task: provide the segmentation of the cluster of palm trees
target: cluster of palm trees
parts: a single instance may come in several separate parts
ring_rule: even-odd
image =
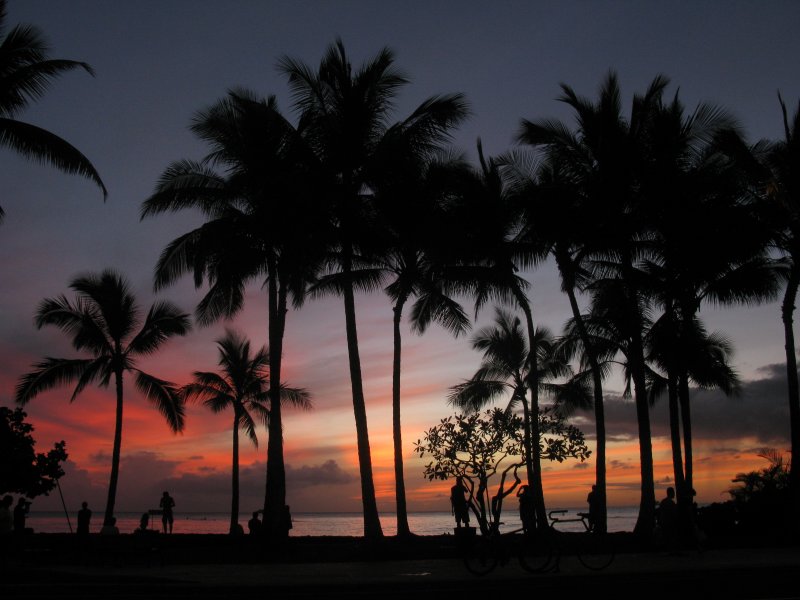
[[[691,384],[735,391],[738,382],[729,362],[730,348],[722,336],[708,333],[698,314],[702,304],[757,303],[774,297],[785,282],[784,308],[793,451],[800,448],[800,412],[792,321],[800,273],[798,171],[800,110],[790,119],[782,100],[785,140],[748,146],[725,110],[703,104],[688,112],[677,96],[666,98],[667,79],[658,76],[625,114],[616,76],[608,74],[594,103],[563,84],[561,99],[574,111],[574,126],[552,120],[522,121],[517,138],[522,150],[487,158],[478,142],[478,168],[448,148],[452,131],[469,115],[466,101],[460,94],[429,97],[404,119],[393,120],[393,103],[407,78],[395,68],[393,53],[386,48],[355,69],[340,40],[329,47],[317,69],[285,56],[278,64],[292,92],[295,121],[282,115],[275,100],[238,88],[195,116],[191,129],[209,148],[202,160],[180,160],[167,167],[141,211],[142,218],[183,210],[201,211],[206,222],[169,243],[155,267],[155,288],[162,289],[190,272],[197,286],[209,286],[195,313],[200,325],[235,315],[242,307],[248,282],[262,282],[267,295],[269,352],[257,353],[262,364],[250,374],[259,379],[268,357],[269,391],[246,399],[269,414],[265,508],[265,527],[279,532],[286,491],[281,408],[287,392],[280,380],[288,304],[299,308],[307,296],[335,293],[343,298],[366,537],[382,536],[375,497],[355,313],[354,293],[384,289],[391,299],[394,321],[393,412],[398,535],[409,534],[403,478],[400,414],[401,321],[410,300],[412,325],[420,333],[435,321],[457,335],[469,329],[470,320],[458,299],[474,301],[476,312],[488,302],[511,303],[522,312],[527,343],[514,376],[515,396],[523,408],[527,472],[540,525],[546,524],[537,415],[545,370],[524,271],[553,256],[574,315],[558,350],[581,366],[579,376],[592,391],[597,433],[596,485],[602,509],[598,527],[605,527],[606,488],[603,383],[614,362],[622,363],[638,417],[641,472],[640,512],[636,530],[644,534],[653,530],[655,501],[649,403],[663,391],[668,395],[675,476],[680,502],[692,491]],[[78,297],[74,305],[62,297],[42,303],[36,324],[54,324],[73,334],[74,347],[94,352],[93,360],[54,365],[48,358],[19,384],[17,399],[22,403],[56,383],[78,379],[76,394],[89,383],[117,381],[119,427],[122,371],[133,369],[132,354],[152,352],[166,337],[187,332],[188,319],[167,303],[152,308],[139,335],[133,335],[135,321],[103,313],[101,296],[112,288],[132,307],[119,276],[110,272],[73,281]],[[231,335],[219,344],[227,381],[199,373],[191,393],[214,407],[235,406],[234,433],[253,430],[225,357],[244,340]],[[139,372],[137,382],[178,429],[183,419],[173,390]],[[5,115],[13,114],[53,74],[77,64],[60,62],[42,70],[37,83],[0,98]],[[793,490],[800,495],[800,468],[792,466]],[[3,143],[16,143],[3,117]],[[42,152],[17,144],[22,153]],[[78,171],[100,182],[93,171]],[[299,389],[293,400],[306,403]]]

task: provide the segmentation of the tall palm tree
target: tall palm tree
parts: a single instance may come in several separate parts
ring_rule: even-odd
[[[528,341],[536,338],[532,307],[526,293],[529,283],[518,274],[519,270],[535,266],[547,253],[546,248],[520,235],[522,206],[507,181],[504,172],[509,157],[485,157],[480,139],[477,148],[480,167],[465,174],[455,191],[457,202],[452,218],[460,237],[451,241],[458,261],[458,268],[450,269],[447,285],[460,293],[464,290],[474,298],[476,314],[489,300],[516,305],[524,314]],[[531,363],[525,371],[529,380],[527,385],[531,398],[522,400],[527,479],[533,496],[537,526],[545,529],[548,525],[541,475],[541,459],[539,446],[532,441],[539,438],[539,391],[537,353],[533,352],[526,355]]]
[[[6,0],[0,0],[0,60],[0,147],[7,147],[28,158],[51,165],[64,172],[78,174],[95,182],[102,189],[105,198],[107,191],[95,168],[85,156],[63,139],[48,131],[30,124],[17,120],[17,116],[31,103],[41,98],[55,79],[63,73],[75,69],[82,69],[93,75],[91,67],[83,62],[49,58],[49,48],[40,30],[36,26],[20,24],[6,32]],[[4,214],[0,207],[0,222]]]
[[[63,296],[45,299],[39,306],[35,318],[36,326],[54,325],[72,337],[72,345],[78,351],[87,351],[93,357],[68,359],[48,357],[34,365],[34,370],[21,378],[16,389],[16,402],[22,406],[41,393],[61,385],[77,381],[70,401],[74,401],[87,385],[94,383],[107,388],[113,379],[116,390],[116,417],[111,470],[104,525],[110,525],[114,514],[121,448],[123,413],[123,376],[126,371],[134,374],[136,387],[150,400],[164,417],[173,433],[182,431],[184,426],[184,404],[173,384],[143,372],[136,365],[136,357],[154,354],[170,337],[186,334],[190,328],[189,318],[170,302],[159,302],[152,305],[142,323],[136,301],[123,277],[111,269],[99,273],[80,276],[72,280],[69,287],[77,294],[74,302]]]
[[[361,481],[365,536],[372,539],[382,536],[375,495],[356,324],[354,288],[375,289],[380,285],[380,278],[356,278],[354,271],[375,262],[368,255],[374,217],[373,196],[390,178],[394,168],[437,151],[448,138],[448,132],[466,116],[466,107],[460,95],[433,97],[423,102],[408,118],[391,125],[390,120],[394,101],[400,87],[407,83],[407,78],[394,68],[394,55],[385,48],[355,71],[340,39],[327,49],[317,71],[300,62],[285,56],[279,64],[287,77],[299,116],[299,132],[315,157],[316,168],[325,183],[319,197],[321,208],[330,219],[334,234],[331,246],[332,270],[341,273],[339,292],[344,300],[346,332]]]
[[[441,279],[446,276],[449,258],[442,233],[446,228],[448,212],[445,200],[450,190],[450,177],[461,168],[460,162],[434,160],[423,166],[416,165],[394,185],[383,186],[375,204],[385,226],[386,246],[379,263],[392,279],[385,290],[393,302],[393,377],[392,381],[393,437],[398,537],[411,534],[408,523],[403,466],[401,415],[401,354],[402,350],[401,327],[404,309],[407,302],[415,297],[411,315],[412,330],[422,335],[431,323],[437,322],[456,336],[467,331],[472,324],[460,304],[444,291]]]
[[[296,130],[279,112],[275,98],[260,99],[247,90],[233,90],[224,98],[194,117],[191,130],[211,148],[203,161],[181,160],[170,165],[161,176],[153,195],[142,204],[142,218],[187,209],[201,211],[207,219],[206,223],[171,242],[163,252],[156,267],[155,284],[157,289],[172,283],[186,273],[192,273],[197,287],[207,280],[211,286],[196,310],[199,323],[208,324],[222,317],[231,317],[243,307],[245,285],[254,279],[264,279],[268,301],[268,326],[270,373],[270,411],[265,501],[265,527],[276,532],[280,530],[286,490],[280,384],[283,342],[289,298],[297,308],[302,304],[306,283],[315,269],[321,245],[324,214],[311,209],[309,204],[317,178],[311,170],[313,164]]]
[[[647,141],[654,108],[660,100],[668,81],[662,77],[656,77],[643,95],[634,96],[630,117],[623,117],[621,95],[616,75],[611,72],[602,84],[597,103],[581,97],[569,86],[562,84],[562,96],[558,98],[573,109],[577,124],[575,132],[561,122],[549,122],[545,125],[523,121],[520,137],[528,144],[545,149],[548,154],[558,157],[560,166],[567,169],[570,186],[589,203],[602,206],[601,219],[595,224],[597,245],[589,248],[587,254],[594,264],[593,278],[615,278],[624,283],[616,299],[622,303],[626,314],[624,321],[630,371],[633,379],[639,438],[641,477],[640,507],[635,531],[645,537],[651,536],[655,522],[655,490],[653,476],[653,461],[643,334],[645,318],[642,312],[647,304],[646,293],[642,286],[638,262],[648,251],[647,240],[651,235],[644,217],[646,200],[640,192],[640,180],[652,155],[647,153]]]
[[[595,468],[595,491],[597,506],[594,529],[599,532],[607,531],[606,438],[603,387],[603,371],[585,325],[576,294],[591,282],[591,273],[585,264],[588,249],[599,245],[592,239],[596,234],[595,225],[602,220],[601,206],[585,197],[570,179],[570,165],[556,152],[548,153],[545,161],[538,161],[523,153],[511,153],[504,167],[504,174],[514,195],[522,206],[522,226],[519,237],[535,247],[539,246],[554,258],[561,278],[561,288],[568,298],[576,331],[582,341],[583,354],[593,386],[593,405],[596,435]],[[528,123],[518,137],[518,141],[524,144],[528,143],[528,131],[534,129],[539,139],[545,135],[557,140],[558,133],[547,120],[536,124]]]
[[[269,353],[264,345],[251,355],[250,341],[234,331],[226,330],[225,336],[217,340],[220,372],[193,372],[194,381],[180,388],[183,399],[200,401],[213,412],[218,413],[229,409],[233,409],[232,444],[232,488],[230,533],[235,534],[238,530],[239,504],[239,431],[243,431],[255,446],[257,446],[256,424],[253,415],[266,424],[269,418],[267,383],[268,379]],[[310,394],[305,390],[282,386],[281,401],[310,409]]]
[[[800,283],[800,102],[790,120],[784,100],[779,95],[784,127],[784,139],[775,144],[769,152],[767,161],[770,169],[767,188],[767,197],[775,201],[770,203],[777,214],[776,225],[776,244],[782,255],[780,274],[785,281],[782,309],[782,319],[784,328],[790,420],[792,458],[789,476],[793,504],[800,507],[800,458],[800,414],[800,387],[798,383],[796,346],[793,325],[794,310]],[[800,531],[800,516],[793,525]]]
[[[757,217],[751,176],[737,157],[743,144],[735,120],[719,107],[702,103],[689,114],[676,94],[671,102],[656,101],[651,113],[647,149],[651,157],[640,179],[640,192],[647,200],[645,211],[653,237],[651,241],[652,256],[642,264],[654,302],[665,311],[662,325],[670,328],[678,349],[668,363],[669,377],[676,385],[684,436],[685,464],[685,485],[676,485],[679,503],[692,504],[693,456],[691,428],[690,371],[698,367],[689,364],[689,359],[697,359],[707,345],[707,336],[696,317],[701,305],[710,302],[717,305],[755,304],[774,297],[777,291],[772,264],[767,251],[770,232]]]

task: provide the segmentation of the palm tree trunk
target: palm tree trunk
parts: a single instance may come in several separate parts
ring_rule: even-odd
[[[346,325],[346,332],[355,421],[356,427],[363,509],[365,538],[370,539],[382,538],[383,534],[379,518],[373,479],[367,420],[359,354],[355,310],[354,294],[350,277],[352,269],[352,249],[346,245],[343,263],[343,271],[345,282],[343,291]]]
[[[684,459],[685,465],[684,472],[685,494],[690,500],[693,487],[693,453],[690,396],[689,381],[689,376],[687,370],[684,365],[681,370],[678,382],[678,388],[680,407],[680,414],[683,430],[683,442],[685,455]],[[679,501],[682,492],[678,491]]]
[[[648,541],[652,538],[655,525],[655,506],[654,469],[652,449],[652,439],[646,383],[644,349],[642,338],[643,328],[642,317],[639,311],[638,292],[635,282],[634,272],[629,253],[623,263],[623,278],[628,286],[627,311],[631,326],[628,362],[632,373],[638,429],[641,478],[639,514],[633,532],[643,540]]]
[[[397,530],[397,537],[406,537],[410,535],[407,512],[404,478],[400,405],[401,393],[401,328],[402,312],[406,297],[399,298],[394,308],[393,326],[394,338],[393,365],[392,404],[395,483]]]
[[[122,421],[123,417],[123,375],[121,370],[115,370],[116,396],[115,432],[112,454],[112,461],[109,485],[106,508],[104,518],[104,526],[111,526],[114,515],[115,502],[119,473],[121,450]]]
[[[539,416],[538,362],[535,333],[530,305],[527,298],[521,290],[517,288],[513,292],[525,316],[529,343],[529,361],[528,384],[531,394],[530,410],[527,423],[525,423],[526,431],[531,430],[527,442],[526,454],[529,458],[529,477],[532,477],[532,486],[537,525],[537,528],[544,530],[548,527],[548,521],[544,499],[541,469],[541,456],[540,443]]]
[[[595,472],[596,478],[597,512],[594,522],[595,531],[602,533],[607,532],[607,488],[606,465],[606,439],[602,375],[599,366],[596,353],[589,337],[575,294],[575,286],[571,283],[573,279],[566,276],[566,265],[561,264],[563,260],[557,260],[562,279],[565,283],[565,290],[568,296],[574,320],[586,354],[592,373],[595,421],[596,425],[596,465]]]
[[[670,433],[672,456],[674,479],[679,502],[684,500],[686,484],[685,483],[681,443],[680,426],[680,419],[678,381],[678,377],[672,372],[668,374],[668,402]]]
[[[268,281],[270,386],[269,385],[270,411],[268,429],[266,488],[264,508],[264,526],[270,535],[284,535],[288,532],[283,525],[284,509],[286,502],[286,489],[280,392],[282,357],[282,347],[285,328],[287,292],[286,287],[279,279],[274,257],[268,261],[269,277]]]
[[[238,525],[239,509],[239,421],[239,417],[238,410],[234,409],[233,435],[232,442],[232,494],[230,524],[230,534],[235,534]]]
[[[793,263],[784,294],[782,306],[782,319],[784,328],[789,407],[791,446],[791,459],[789,477],[789,482],[792,505],[796,507],[800,506],[800,392],[798,384],[797,362],[795,342],[793,328],[793,316],[800,278],[800,269]],[[800,531],[800,512],[792,511],[794,521],[792,525],[795,532]]]

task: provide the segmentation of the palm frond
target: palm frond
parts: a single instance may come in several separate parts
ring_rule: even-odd
[[[34,364],[34,370],[20,378],[15,391],[15,403],[25,405],[36,396],[44,392],[64,384],[68,384],[76,380],[80,381],[87,369],[91,369],[94,363],[93,359],[63,359],[47,357],[42,361]]]
[[[171,430],[176,433],[183,431],[185,424],[185,407],[179,389],[173,383],[157,378],[135,368],[136,374],[135,383],[140,392],[144,394],[155,406],[164,417]]]

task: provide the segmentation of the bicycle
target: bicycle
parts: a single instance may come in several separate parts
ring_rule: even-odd
[[[550,520],[550,531],[561,534],[555,526],[560,523],[582,523],[585,531],[579,534],[582,538],[576,548],[576,555],[580,563],[586,568],[592,570],[601,570],[606,568],[613,562],[616,553],[613,540],[609,534],[595,531],[589,524],[589,513],[577,513],[577,518],[564,518],[558,516],[567,514],[569,510],[554,510],[547,513]],[[556,557],[555,563],[552,569],[557,572],[559,568],[561,550],[559,547]]]
[[[491,572],[499,565],[504,566],[510,562],[511,557],[515,555],[521,567],[525,570],[532,573],[540,573],[549,570],[553,559],[553,546],[548,536],[535,536],[527,533],[522,528],[501,534],[497,529],[493,529],[486,535],[477,536],[461,540],[462,560],[467,570],[474,575],[483,576]]]

